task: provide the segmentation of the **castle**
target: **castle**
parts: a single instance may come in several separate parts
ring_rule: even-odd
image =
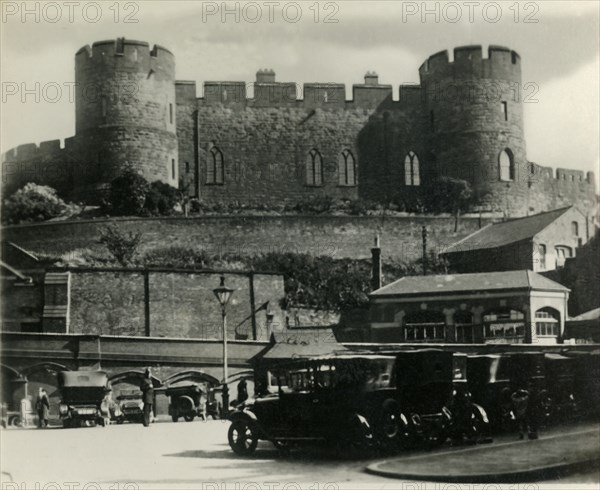
[[[48,184],[70,199],[91,199],[125,168],[133,168],[150,181],[161,180],[202,200],[253,204],[292,202],[316,196],[382,201],[414,199],[441,175],[467,180],[483,197],[487,208],[518,216],[574,204],[591,211],[596,205],[595,181],[592,172],[547,168],[527,160],[523,129],[523,97],[527,95],[521,81],[521,59],[517,53],[501,46],[490,46],[485,58],[480,45],[455,48],[451,62],[447,50],[432,55],[419,67],[420,85],[400,85],[400,99],[394,102],[391,85],[380,84],[376,73],[368,71],[362,84],[352,85],[352,100],[346,100],[344,84],[277,82],[273,70],[258,70],[255,83],[206,81],[203,88],[203,97],[197,98],[196,82],[175,80],[175,56],[162,46],[121,38],[82,47],[75,55],[76,85],[76,134],[62,143],[58,140],[18,146],[3,155],[3,190],[7,193],[29,182]],[[253,98],[246,94],[252,86]]]

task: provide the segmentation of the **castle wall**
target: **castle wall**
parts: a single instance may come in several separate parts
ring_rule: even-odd
[[[379,233],[382,241],[384,260],[392,259],[410,261],[420,258],[422,251],[422,226],[428,226],[428,242],[430,250],[438,252],[479,229],[479,218],[461,217],[455,234],[453,218],[424,216],[415,217],[347,216],[243,216],[237,217],[164,218],[111,219],[124,230],[143,234],[141,252],[157,247],[178,246],[204,249],[210,256],[219,256],[226,253],[252,255],[271,252],[285,252],[304,253],[315,256],[328,255],[334,258],[369,258],[374,236]],[[107,224],[107,220],[85,221],[81,220],[3,227],[2,234],[5,239],[33,252],[55,255],[70,254],[72,259],[76,261],[79,249],[102,250],[102,246],[98,244],[101,228]],[[491,221],[485,218],[481,220],[482,226]]]
[[[483,207],[515,217],[574,204],[594,213],[597,200],[593,174],[559,169],[555,172],[527,161],[523,129],[521,59],[515,51],[491,45],[485,59],[480,45],[455,48],[452,63],[446,50],[433,55],[419,68],[420,85],[400,86],[400,101],[392,101],[392,86],[379,84],[377,74],[366,73],[364,84],[352,85],[352,100],[345,100],[344,84],[276,82],[273,70],[259,70],[255,82],[205,81],[201,98],[197,98],[195,82],[175,81],[175,58],[166,48],[121,38],[85,46],[76,53],[76,136],[66,140],[63,149],[57,141],[19,147],[3,156],[3,192],[11,192],[30,181],[55,186],[62,195],[78,200],[98,198],[96,192],[127,168],[134,168],[150,181],[161,180],[184,190],[186,194],[206,201],[251,204],[293,202],[318,196],[412,203],[411,209],[429,183],[443,175],[468,180],[483,199]],[[338,162],[344,149],[353,152],[357,183],[340,184]],[[420,163],[421,186],[405,185],[404,160],[409,150],[415,152]],[[307,155],[313,147],[321,153],[324,178],[314,186],[307,178]],[[208,168],[213,163],[210,149],[215,146],[223,153],[224,180],[210,183]],[[513,175],[502,180],[499,160],[502,150],[510,151]],[[255,91],[251,99],[248,94],[250,84]]]

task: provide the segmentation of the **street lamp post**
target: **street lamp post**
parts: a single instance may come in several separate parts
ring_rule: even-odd
[[[227,343],[227,332],[226,307],[231,297],[233,290],[225,286],[225,276],[220,276],[220,286],[214,289],[213,291],[221,307],[222,319],[223,352],[223,390],[222,394],[223,408],[223,415],[227,417],[229,405],[228,381],[228,366]]]

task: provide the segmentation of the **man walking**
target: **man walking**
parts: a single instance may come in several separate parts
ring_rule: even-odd
[[[150,368],[147,368],[146,370],[140,387],[143,395],[143,424],[146,428],[150,425],[150,421],[151,417],[152,407],[154,399],[154,394],[153,385],[152,381]]]
[[[36,408],[38,416],[38,428],[44,428],[48,426],[49,412],[50,405],[48,396],[44,388],[40,387],[38,393],[36,404]]]

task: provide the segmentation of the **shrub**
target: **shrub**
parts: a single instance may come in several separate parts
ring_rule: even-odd
[[[122,231],[117,225],[113,224],[102,228],[99,243],[105,246],[110,254],[123,266],[131,264],[138,251],[142,237],[141,233],[127,232]]]
[[[145,200],[144,207],[150,214],[157,215],[168,215],[173,213],[175,206],[180,202],[180,195],[178,189],[160,181],[154,181],[149,187]]]
[[[302,200],[295,204],[291,205],[288,209],[302,213],[314,213],[318,214],[327,212],[332,210],[335,202],[331,196],[324,195],[326,196],[312,196]]]
[[[194,249],[179,245],[173,245],[173,246],[153,248],[145,252],[141,258],[141,262],[146,266],[182,268],[205,268],[209,266],[207,254],[203,249]]]
[[[107,207],[110,214],[115,215],[132,215],[137,216],[142,214],[150,186],[144,177],[131,170],[126,170],[123,174],[116,178],[111,182],[109,187]]]
[[[57,195],[55,190],[48,186],[44,186],[33,183],[29,183],[5,200],[2,209],[2,222],[9,224],[14,224],[44,221],[61,215],[69,210],[69,206],[61,199]]]

